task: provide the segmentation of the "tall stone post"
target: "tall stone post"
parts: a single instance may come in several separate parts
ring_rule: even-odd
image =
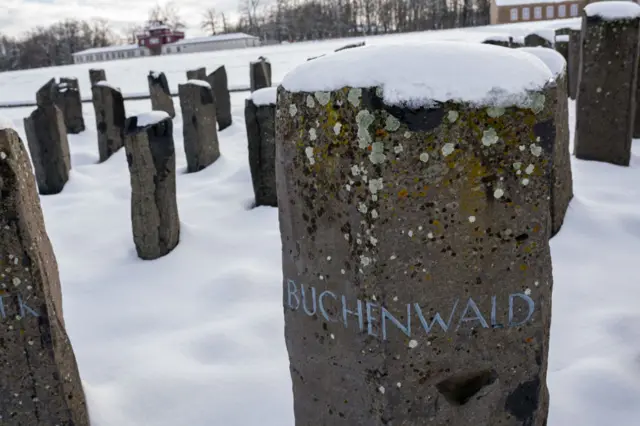
[[[287,74],[278,92],[276,126],[276,176],[282,248],[285,334],[293,383],[295,426],[411,425],[424,426],[464,425],[545,426],[549,402],[546,380],[551,309],[552,271],[548,239],[550,228],[550,177],[555,139],[556,90],[550,70],[534,56],[514,49],[471,43],[431,42],[413,46],[373,46],[355,51],[337,61],[331,56],[306,62]],[[459,69],[472,70],[485,78],[459,81]],[[390,59],[401,75],[388,75],[386,69],[375,65]],[[503,72],[516,77],[506,87]],[[438,72],[428,72],[430,64],[437,64]],[[518,174],[518,165],[531,173]],[[363,67],[372,72],[362,76]]]
[[[277,88],[271,87],[258,90],[252,93],[251,97],[245,101],[245,119],[248,142],[249,161],[256,206],[277,206],[275,167],[275,123]]]
[[[231,104],[226,70],[223,64],[207,77],[207,80],[213,90],[216,110],[216,117],[219,131],[224,130],[232,124]]]
[[[4,425],[65,425],[90,426],[85,398],[72,346],[66,331],[63,317],[61,288],[57,263],[46,229],[28,155],[16,132],[9,129],[0,129],[0,188],[2,195],[0,202],[0,258],[3,262],[3,273],[0,279],[0,340],[2,349],[0,353],[0,419]]]
[[[575,154],[578,159],[606,162],[627,167],[630,161],[632,136],[635,116],[638,58],[640,51],[640,6],[632,2],[616,2],[620,7],[616,18],[611,17],[609,6],[612,2],[600,2],[587,5],[583,11],[580,77],[576,102],[576,127],[574,140]]]
[[[220,153],[216,125],[216,106],[211,86],[206,82],[198,80],[191,80],[184,84],[179,85],[179,95],[183,121],[183,132],[184,146],[187,162],[187,173],[197,172],[205,168],[219,158]]]
[[[553,44],[551,41],[537,33],[532,33],[524,36],[524,45],[527,47],[535,47],[540,46],[544,47],[553,48]]]
[[[131,180],[131,207],[133,238],[138,256],[145,260],[151,260],[164,256],[173,250],[179,242],[180,228],[176,196],[175,152],[173,138],[173,127],[171,119],[165,111],[153,111],[153,112],[128,118],[125,126],[125,148]]]
[[[89,75],[91,86],[93,86],[97,83],[101,81],[106,81],[106,74],[104,69],[90,69],[89,71]]]
[[[250,91],[253,92],[262,88],[269,87],[272,85],[272,80],[271,65],[269,61],[264,57],[260,57],[258,60],[250,63]]]
[[[192,70],[188,70],[186,73],[187,80],[197,80],[206,81],[207,79],[206,70],[205,66],[200,68]]]
[[[568,90],[569,96],[572,100],[576,100],[577,89],[580,76],[581,46],[581,30],[571,30],[569,34],[568,61]]]
[[[511,45],[511,37],[507,35],[493,35],[488,37],[481,43],[486,44],[490,44],[505,47],[510,47]]]
[[[43,195],[50,195],[60,193],[68,181],[71,167],[70,154],[66,130],[63,115],[59,108],[54,104],[43,104],[35,109],[30,116],[24,119],[24,127],[35,172],[39,193]]]
[[[170,90],[166,76],[163,72],[159,73],[151,71],[147,77],[149,87],[152,110],[163,111],[167,112],[171,118],[175,118],[175,112],[174,105]]]
[[[561,54],[567,63],[568,65],[569,57],[569,43],[570,35],[557,35],[555,42],[555,48],[557,52]]]
[[[338,52],[344,50],[353,48],[362,47],[366,45],[366,43],[367,42],[364,41],[360,42],[348,44],[337,49],[333,52]]]
[[[92,99],[94,107],[96,120],[96,126],[98,135],[99,161],[104,162],[124,145],[124,138],[123,133],[126,117],[123,96],[119,89],[111,86],[104,81],[97,84],[92,87]]]
[[[569,204],[573,197],[572,174],[569,145],[570,141],[568,102],[567,89],[567,63],[560,53],[551,49],[542,47],[522,48],[521,50],[534,55],[544,62],[553,73],[557,88],[555,123],[555,143],[553,149],[553,157],[551,173],[552,184],[551,189],[551,236],[555,236],[561,229]],[[518,175],[527,176],[530,170],[521,165],[516,172]]]
[[[85,125],[83,115],[81,94],[79,88],[78,80],[74,78],[60,78],[60,82],[58,85],[58,105],[63,113],[67,133],[76,134],[83,132],[85,129]]]

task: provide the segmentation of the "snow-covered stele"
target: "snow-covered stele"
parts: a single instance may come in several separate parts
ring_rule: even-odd
[[[277,87],[268,87],[257,90],[251,94],[250,98],[256,106],[267,105],[275,105],[277,100]],[[310,99],[313,101],[313,98]]]
[[[386,104],[414,107],[429,106],[439,102],[451,101],[482,105],[510,106],[519,104],[527,98],[528,92],[542,89],[553,76],[546,66],[538,59],[514,49],[506,49],[496,46],[471,43],[447,41],[443,42],[426,42],[420,45],[382,45],[366,46],[358,49],[343,51],[303,63],[288,73],[282,81],[282,85],[286,91],[312,93],[319,91],[334,91],[344,87],[357,88],[378,87],[382,89],[382,96]],[[474,78],[460,78],[460,70],[473,70]],[[348,99],[354,106],[357,98],[352,94]]]
[[[208,88],[211,88],[211,86],[209,82],[203,80],[193,79],[188,79],[185,84],[188,84],[200,86]]]
[[[95,83],[96,86],[98,86],[108,87],[116,91],[121,92],[120,88],[116,87],[112,85],[108,82],[104,80]]]
[[[640,5],[632,1],[601,1],[589,4],[583,9],[587,17],[598,17],[604,20],[625,20],[639,18],[640,16]]]
[[[532,54],[544,62],[555,77],[565,72],[567,64],[565,58],[557,50],[540,46],[536,47],[523,47],[518,49],[518,50]]]
[[[137,118],[136,123],[137,127],[140,128],[151,126],[159,122],[170,118],[169,114],[164,111],[151,111],[139,114],[135,117]]]

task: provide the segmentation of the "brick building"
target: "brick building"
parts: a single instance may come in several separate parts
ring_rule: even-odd
[[[491,24],[502,24],[520,22],[572,18],[581,16],[582,10],[590,1],[587,0],[491,0],[490,9],[490,14]]]

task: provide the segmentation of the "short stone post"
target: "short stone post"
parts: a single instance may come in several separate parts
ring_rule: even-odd
[[[197,69],[191,70],[186,71],[187,80],[197,80],[206,81],[207,77],[206,72],[206,67],[202,67]]]
[[[524,37],[522,36],[513,36],[515,37],[510,37],[510,47],[513,48],[525,47]]]
[[[255,91],[245,102],[245,119],[248,141],[249,162],[256,206],[277,206],[275,167],[275,123],[277,88],[271,87]]]
[[[253,92],[262,88],[269,87],[272,85],[271,72],[271,65],[269,61],[264,57],[260,57],[258,61],[250,62],[250,91]]]
[[[183,132],[184,146],[187,162],[187,172],[192,173],[202,170],[219,158],[220,154],[216,125],[216,105],[211,87],[208,82],[197,80],[191,80],[179,85],[179,95],[183,121]]]
[[[151,71],[147,78],[149,87],[152,110],[163,111],[167,112],[171,118],[175,118],[175,112],[174,105],[170,90],[166,76],[163,72],[159,73]]]
[[[106,75],[105,70],[101,69],[90,69],[89,71],[89,75],[91,86],[93,86],[97,83],[101,81],[106,81]]]
[[[551,193],[551,237],[555,236],[561,228],[570,202],[573,197],[572,174],[569,145],[570,140],[567,86],[567,63],[560,53],[551,49],[542,47],[522,48],[521,50],[534,55],[544,62],[554,75],[557,87],[555,125],[555,143],[553,149],[553,157],[551,175],[552,182]],[[521,165],[516,172],[520,176],[527,176],[530,170]]]
[[[524,45],[527,47],[535,47],[540,46],[544,47],[553,48],[553,44],[551,41],[537,33],[532,33],[524,36]]]
[[[232,124],[231,104],[226,70],[224,65],[219,67],[207,77],[207,80],[213,90],[215,102],[216,116],[219,131],[224,130]]]
[[[138,256],[145,260],[152,260],[166,255],[176,247],[179,241],[180,227],[176,196],[176,170],[172,120],[165,111],[154,111],[128,118],[125,127],[125,148],[131,180],[131,207],[133,238]]]
[[[514,49],[471,43],[432,42],[411,46],[372,46],[338,62],[322,57],[289,71],[278,91],[276,125],[276,176],[282,249],[286,341],[293,384],[295,426],[412,425],[460,425],[543,426],[547,421],[548,399],[546,380],[551,309],[552,269],[549,246],[550,172],[555,139],[556,89],[551,71],[534,56]],[[401,75],[388,75],[384,67],[373,66],[393,57],[395,70],[409,70]],[[460,67],[476,72],[485,78],[460,82]],[[412,71],[438,62],[438,72],[423,75]],[[363,77],[362,67],[375,71]],[[504,73],[509,73],[510,86],[505,85]],[[363,87],[341,87],[346,82]],[[400,106],[410,101],[412,109]],[[490,94],[508,93],[502,98]]]
[[[333,52],[338,52],[344,50],[353,48],[362,47],[366,45],[366,43],[367,42],[364,41],[360,42],[348,44],[337,49]]]
[[[569,34],[568,57],[568,90],[569,96],[572,100],[576,100],[577,89],[580,76],[580,63],[581,59],[580,55],[581,47],[581,30],[575,30],[571,29]]]
[[[0,420],[8,425],[65,425],[90,426],[85,397],[72,346],[66,331],[63,317],[61,288],[57,263],[46,229],[28,155],[16,132],[10,129],[0,129],[0,187],[2,194],[0,205],[0,258],[3,262],[3,274],[0,280],[0,340],[2,344],[0,378]]]
[[[66,130],[62,111],[54,104],[43,104],[35,109],[30,116],[24,119],[24,127],[33,164],[39,193],[43,195],[50,195],[60,193],[68,181],[71,168],[70,154]]]
[[[640,7],[637,3],[623,1],[615,2],[608,1],[588,4],[583,11],[580,77],[576,102],[576,127],[574,140],[575,154],[579,159],[605,162],[623,166],[629,166],[636,105],[636,89],[638,68],[640,23]],[[617,5],[615,18],[611,16],[609,8],[612,3]]]
[[[123,130],[125,126],[126,117],[123,96],[119,89],[111,86],[103,80],[92,87],[92,100],[95,112],[97,133],[98,133],[99,162],[104,162],[124,145],[124,141]]]
[[[507,35],[493,35],[488,37],[481,43],[486,44],[490,44],[505,47],[510,47],[511,45],[511,37]]]
[[[81,94],[79,88],[78,80],[74,78],[60,78],[60,82],[58,85],[58,105],[62,110],[66,127],[67,133],[76,134],[83,132],[85,129],[85,125],[83,115]]]

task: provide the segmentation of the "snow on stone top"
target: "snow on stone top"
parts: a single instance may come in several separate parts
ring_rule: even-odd
[[[570,36],[568,35],[557,35],[556,38],[556,42],[569,42]]]
[[[267,105],[275,105],[277,102],[277,87],[268,87],[257,90],[251,94],[251,99],[255,106]]]
[[[558,52],[554,49],[539,46],[537,47],[524,47],[517,49],[534,55],[545,63],[545,64],[553,74],[555,77],[561,74],[565,71],[567,64],[565,58]]]
[[[103,80],[96,82],[95,85],[98,86],[108,87],[116,91],[120,92],[121,90],[118,88],[112,85],[106,81],[104,80]]]
[[[303,63],[288,73],[281,83],[287,91],[296,92],[334,91],[346,87],[366,88],[371,87],[381,87],[384,102],[390,105],[405,105],[411,108],[431,105],[435,102],[455,101],[481,105],[512,106],[527,100],[527,91],[542,89],[554,76],[542,61],[528,53],[489,44],[451,41],[434,41],[413,45],[375,45],[341,51]]]
[[[136,116],[137,118],[137,127],[141,128],[153,125],[170,117],[168,113],[164,111],[152,111],[143,113]]]
[[[531,32],[530,33],[530,34],[534,34],[539,36],[547,40],[551,43],[553,44],[555,41],[555,30],[550,28],[540,28],[542,29],[537,29]]]
[[[512,37],[508,34],[495,34],[485,37],[485,41],[492,41],[509,42],[511,38]]]
[[[587,5],[584,10],[587,16],[597,16],[605,20],[632,19],[640,17],[640,5],[631,1],[604,1],[592,3]]]
[[[211,88],[211,84],[206,81],[194,79],[189,79],[191,80],[186,80],[188,81],[184,84],[189,84],[196,85],[208,88],[212,89]]]
[[[0,130],[11,129],[15,130],[15,128],[11,120],[10,121],[7,117],[0,115]]]

